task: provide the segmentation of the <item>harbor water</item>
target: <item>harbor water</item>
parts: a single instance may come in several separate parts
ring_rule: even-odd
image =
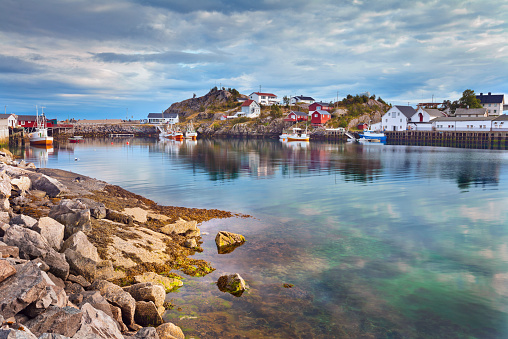
[[[183,142],[134,139],[88,139],[78,144],[61,144],[50,150],[31,148],[12,151],[39,166],[64,169],[106,181],[165,205],[220,209],[242,214],[235,218],[211,220],[200,225],[204,251],[194,257],[207,260],[217,270],[204,277],[185,277],[184,286],[167,297],[174,306],[163,317],[181,327],[188,338],[507,338],[508,331],[508,151],[436,147],[314,142],[293,144],[261,140],[203,140]],[[240,298],[221,292],[214,283],[223,273],[240,273],[250,288]],[[218,254],[214,241],[215,235],[222,230],[243,234],[248,242],[228,254]]]

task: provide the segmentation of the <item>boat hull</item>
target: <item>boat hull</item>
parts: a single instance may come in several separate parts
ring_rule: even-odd
[[[33,145],[52,145],[53,143],[53,138],[51,137],[48,137],[44,138],[30,138],[30,144]]]
[[[288,136],[287,139],[288,142],[297,141],[309,141],[310,139],[310,137],[296,137]]]

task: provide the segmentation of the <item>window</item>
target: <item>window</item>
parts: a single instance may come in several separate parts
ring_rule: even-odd
[[[400,116],[400,113],[397,113],[398,116]]]
[[[491,107],[491,104],[488,104],[488,107]]]
[[[498,112],[496,111],[498,110],[494,110],[494,113]]]
[[[400,122],[402,122],[402,119],[400,119]]]

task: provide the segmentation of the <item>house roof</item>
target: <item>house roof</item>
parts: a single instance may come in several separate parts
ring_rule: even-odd
[[[302,95],[298,96],[296,96],[292,97],[298,100],[302,100],[313,101],[315,100],[311,97],[307,97]]]
[[[36,115],[18,115],[18,121],[34,121],[38,118],[37,117]]]
[[[241,107],[250,106],[253,102],[257,104],[258,103],[253,100],[246,100],[246,101],[242,103]]]
[[[308,116],[308,114],[304,112],[296,111],[291,111],[288,115],[292,113],[293,113],[298,116]]]
[[[0,119],[5,119],[10,118],[8,117],[15,115],[13,114],[0,114]]]
[[[483,117],[440,117],[433,120],[432,122],[440,122],[440,121],[444,122],[463,121],[491,121],[496,119],[498,117],[492,116],[487,117],[481,116]]]
[[[415,113],[416,112],[413,107],[409,106],[401,106],[397,105],[393,107],[395,107],[408,118],[412,117]]]
[[[455,112],[455,115],[485,115],[486,113],[486,108],[477,108],[473,109],[463,108],[457,108]]]
[[[502,114],[504,115],[501,115],[495,118],[494,120],[497,121],[508,121],[508,115]]]
[[[446,115],[441,111],[437,109],[423,109],[432,117],[442,117]]]
[[[504,96],[503,94],[497,95],[492,95],[489,91],[488,95],[484,95],[483,93],[479,93],[481,94],[475,97],[483,104],[486,103],[497,103],[495,104],[503,103],[504,101]]]
[[[254,94],[256,94],[260,96],[264,96],[277,97],[277,96],[271,93],[254,92],[253,92],[251,95]]]
[[[148,116],[148,118],[163,118],[167,119],[172,118],[172,119],[177,118],[178,114],[176,113],[149,113]]]
[[[330,103],[322,102],[315,102],[311,105],[317,105],[329,107],[330,105]]]

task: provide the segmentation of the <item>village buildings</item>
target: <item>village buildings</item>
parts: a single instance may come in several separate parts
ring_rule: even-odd
[[[261,105],[268,105],[279,104],[279,99],[278,101],[277,96],[271,93],[254,92],[249,95],[249,99],[254,101]]]
[[[290,104],[295,105],[293,104],[300,103],[312,104],[316,101],[311,97],[301,95],[299,96],[295,96],[290,98]]]
[[[480,102],[483,107],[487,110],[487,115],[492,116],[498,116],[503,114],[504,104],[504,94],[497,95],[493,95],[489,91],[487,95],[485,95],[482,93],[476,97]]]

